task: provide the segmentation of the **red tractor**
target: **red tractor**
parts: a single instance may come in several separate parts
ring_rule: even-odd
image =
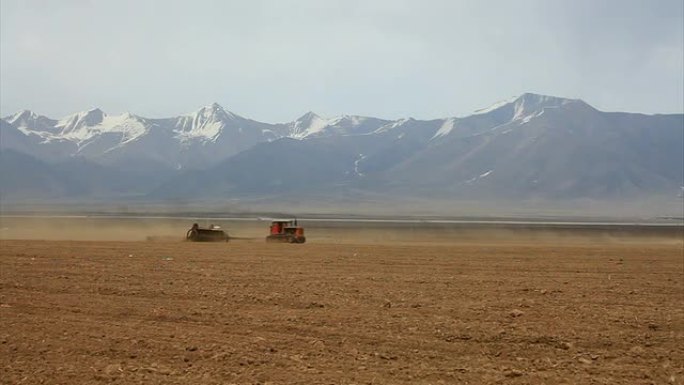
[[[297,225],[297,219],[292,220],[273,220],[270,226],[270,233],[266,238],[266,242],[298,243],[304,243],[306,240],[303,227]]]

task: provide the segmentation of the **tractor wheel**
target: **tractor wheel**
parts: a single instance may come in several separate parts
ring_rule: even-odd
[[[198,236],[198,232],[196,230],[192,229],[186,233],[186,239],[192,241],[196,240]]]

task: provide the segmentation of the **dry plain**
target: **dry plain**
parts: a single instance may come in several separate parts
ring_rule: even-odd
[[[187,221],[160,223],[131,220],[125,223],[60,220],[3,219],[0,248],[0,382],[8,384],[428,384],[488,383],[537,384],[684,384],[684,238],[681,230],[617,231],[598,228],[539,229],[400,226],[308,225],[306,245],[264,244],[265,223],[228,223],[231,235],[243,236],[229,243],[195,244],[181,241]]]

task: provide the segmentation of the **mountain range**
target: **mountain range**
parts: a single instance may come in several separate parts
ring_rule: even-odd
[[[290,123],[268,124],[245,118],[214,104],[178,117],[151,119],[128,113],[111,116],[98,109],[77,113],[57,120],[23,110],[0,120],[0,193],[4,201],[79,199],[133,200],[218,199],[303,194],[330,200],[351,194],[391,197],[422,197],[427,199],[495,201],[598,199],[603,200],[637,200],[647,197],[681,200],[684,183],[684,114],[644,114],[600,111],[581,100],[526,93],[466,116],[429,120],[403,119],[393,120],[356,116],[325,118],[310,112]]]

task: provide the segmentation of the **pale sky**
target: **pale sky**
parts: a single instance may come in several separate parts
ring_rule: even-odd
[[[112,115],[128,111],[147,117],[171,117],[215,102],[242,116],[266,122],[288,122],[310,110],[327,117],[345,114],[392,118],[411,117],[422,119],[462,116],[506,98],[528,92],[583,99],[601,110],[655,113],[681,113],[684,109],[684,12],[682,0],[374,0],[245,0],[241,1],[175,0],[0,0],[0,116],[5,116],[25,108],[55,118],[96,107]]]

